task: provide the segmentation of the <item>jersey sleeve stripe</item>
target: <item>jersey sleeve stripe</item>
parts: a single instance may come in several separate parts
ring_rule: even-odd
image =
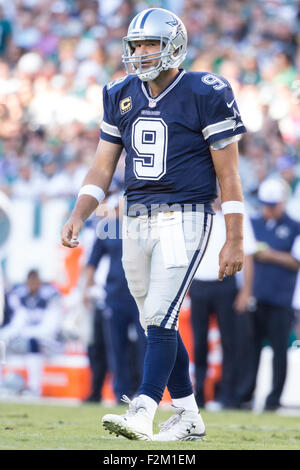
[[[106,133],[111,135],[115,137],[121,137],[121,134],[118,128],[118,127],[112,125],[107,123],[104,121],[102,121],[101,128],[102,131]]]
[[[236,128],[243,126],[243,123],[238,123],[236,126],[234,120],[228,119],[205,127],[202,131],[203,136],[206,141],[210,136],[229,130],[233,130]]]
[[[237,135],[219,140],[210,145],[213,149],[214,150],[219,150],[224,148],[228,145],[235,142],[239,141],[241,138],[241,134]]]

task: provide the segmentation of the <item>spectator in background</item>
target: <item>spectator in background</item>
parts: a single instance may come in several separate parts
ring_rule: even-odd
[[[24,50],[30,50],[34,48],[40,39],[40,33],[35,24],[34,17],[30,8],[27,8],[24,4],[19,11],[19,15],[18,20],[19,20],[15,26],[14,36],[14,40],[17,46]]]
[[[221,211],[219,198],[214,205],[215,215],[210,242],[208,246],[201,264],[196,273],[190,288],[192,326],[194,339],[194,346],[196,390],[196,398],[199,408],[205,405],[204,386],[207,368],[207,362],[208,348],[207,344],[209,316],[216,313],[221,336],[222,354],[222,378],[217,391],[214,404],[210,404],[210,409],[217,410],[224,408],[232,408],[235,404],[235,396],[236,346],[238,334],[236,312],[240,313],[246,310],[252,294],[252,270],[253,261],[252,256],[256,248],[254,235],[247,215],[244,216],[244,240],[245,262],[243,283],[237,281],[237,276],[225,277],[221,283],[218,279],[219,263],[218,256],[226,238],[224,217]]]
[[[67,195],[67,187],[68,189],[68,194],[72,196],[72,197],[76,197],[84,179],[87,170],[86,166],[81,163],[79,156],[72,154],[68,154],[66,153],[63,157],[63,172],[65,183],[66,188],[65,189]]]
[[[276,161],[276,169],[279,173],[281,177],[282,178],[287,182],[290,188],[291,194],[295,194],[296,188],[300,180],[298,175],[296,175],[295,170],[295,160],[292,156],[288,155],[281,155],[283,156],[278,157]]]
[[[290,56],[287,52],[283,50],[277,54],[275,54],[273,66],[274,68],[275,75],[274,79],[276,83],[286,85],[290,87],[293,83],[297,76],[297,71],[295,67],[292,62],[292,58]]]
[[[82,165],[79,156],[73,153],[67,153],[62,151],[63,155],[59,155],[56,157],[53,153],[49,152],[44,153],[39,157],[38,162],[40,166],[40,172],[38,180],[39,184],[38,188],[39,194],[44,201],[53,198],[67,198],[72,199],[76,197],[86,173],[85,165]]]
[[[26,158],[21,158],[17,165],[19,173],[19,178],[12,184],[10,186],[11,195],[15,198],[25,199],[30,200],[36,200],[41,194],[42,189],[41,178],[35,170],[30,161],[30,160]]]
[[[58,164],[57,160],[52,152],[47,152],[41,156],[40,161],[42,165],[43,186],[41,189],[41,194],[44,200],[53,197],[65,196],[69,194],[70,190],[65,184],[65,181],[61,172],[58,171]]]
[[[8,296],[8,306],[13,311],[11,320],[0,329],[0,339],[6,343],[7,347],[7,353],[23,354],[28,372],[28,388],[29,392],[36,396],[41,395],[43,361],[44,355],[55,351],[59,345],[57,341],[61,319],[60,316],[60,302],[58,291],[50,284],[43,283],[37,271],[32,269],[28,274],[26,282],[14,288]]]
[[[258,244],[255,256],[255,264],[253,294],[256,300],[256,308],[252,315],[253,339],[253,355],[250,368],[245,368],[245,388],[240,391],[239,402],[242,403],[251,400],[255,387],[261,350],[265,339],[270,341],[273,351],[273,376],[272,389],[266,399],[265,409],[270,411],[275,410],[280,406],[280,398],[286,378],[288,341],[291,330],[293,316],[292,299],[296,282],[297,272],[300,266],[300,225],[285,213],[285,204],[288,192],[286,182],[276,179],[268,179],[260,184],[258,195],[261,205],[261,214],[251,220]]]
[[[45,12],[44,15],[42,13],[37,19],[36,24],[39,31],[39,38],[37,42],[34,47],[34,50],[40,53],[43,57],[50,58],[54,59],[58,47],[59,41],[58,37],[53,33],[50,16],[48,12]]]

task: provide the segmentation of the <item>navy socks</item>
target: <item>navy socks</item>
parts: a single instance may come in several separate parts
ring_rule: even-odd
[[[179,333],[175,330],[167,329],[155,326],[150,326],[147,330],[148,339],[144,364],[144,371],[142,384],[138,394],[144,394],[150,397],[158,403],[161,401],[166,386],[167,385],[172,398],[180,398],[188,396],[193,393],[192,386],[189,375],[189,359],[188,354]]]
[[[179,331],[177,331],[177,337],[178,341],[177,352],[176,360],[168,382],[168,389],[172,398],[180,398],[187,397],[193,393],[193,388],[189,372],[189,366],[190,362],[188,353],[182,340]]]
[[[177,331],[178,344],[176,360],[172,371],[170,375],[167,387],[173,400],[176,399],[186,397],[193,394],[193,390],[192,385],[190,378],[189,371],[189,358],[188,353],[183,342],[179,332]]]
[[[169,379],[170,374],[174,366],[177,353],[177,332],[178,331],[155,326],[149,326],[147,329],[147,344],[144,365],[144,370],[142,384],[139,391],[139,394],[144,394],[150,397],[158,403],[161,401],[164,391]]]

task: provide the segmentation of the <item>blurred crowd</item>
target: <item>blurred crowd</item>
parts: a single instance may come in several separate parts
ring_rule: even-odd
[[[10,195],[20,197],[50,197],[59,195],[72,196],[76,195],[86,169],[93,156],[99,136],[99,122],[102,116],[101,89],[107,82],[124,74],[121,58],[121,39],[125,34],[130,19],[141,9],[153,6],[169,8],[181,16],[187,28],[189,40],[186,68],[192,70],[213,71],[226,77],[233,87],[243,119],[249,132],[242,140],[240,148],[241,157],[240,168],[246,199],[255,204],[255,195],[259,183],[270,173],[281,174],[290,184],[292,194],[300,197],[299,177],[300,119],[300,2],[296,0],[246,0],[242,2],[235,0],[212,0],[208,2],[199,0],[116,0],[109,2],[98,0],[17,0],[12,2],[0,1],[0,188]]]
[[[188,70],[214,72],[227,78],[232,85],[247,132],[240,142],[240,171],[245,199],[250,215],[258,210],[258,190],[261,182],[270,176],[285,179],[289,189],[287,212],[300,222],[300,0],[143,0],[36,0],[0,1],[0,189],[10,197],[42,201],[56,197],[68,198],[71,202],[75,199],[96,149],[99,137],[99,124],[102,118],[102,88],[109,81],[124,75],[121,38],[126,35],[128,25],[132,17],[141,10],[153,6],[167,8],[178,14],[186,25],[189,40],[188,53],[184,67]],[[121,158],[116,177],[118,189],[122,185],[124,158]],[[36,354],[36,343],[26,346],[32,354]]]

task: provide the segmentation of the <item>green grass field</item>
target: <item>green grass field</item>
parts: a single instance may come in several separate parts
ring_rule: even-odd
[[[132,441],[122,438],[113,437],[101,427],[100,422],[103,415],[109,412],[123,413],[126,408],[122,407],[106,408],[99,405],[64,406],[6,403],[0,402],[0,449],[38,449],[131,450],[193,450],[262,449],[266,450],[285,449],[300,449],[300,417],[285,417],[270,413],[263,413],[259,415],[248,412],[229,412],[211,413],[203,411],[202,415],[207,426],[207,437],[205,441],[195,442],[173,442],[163,443]],[[154,432],[158,430],[158,423],[167,419],[173,413],[160,409],[156,414]]]

